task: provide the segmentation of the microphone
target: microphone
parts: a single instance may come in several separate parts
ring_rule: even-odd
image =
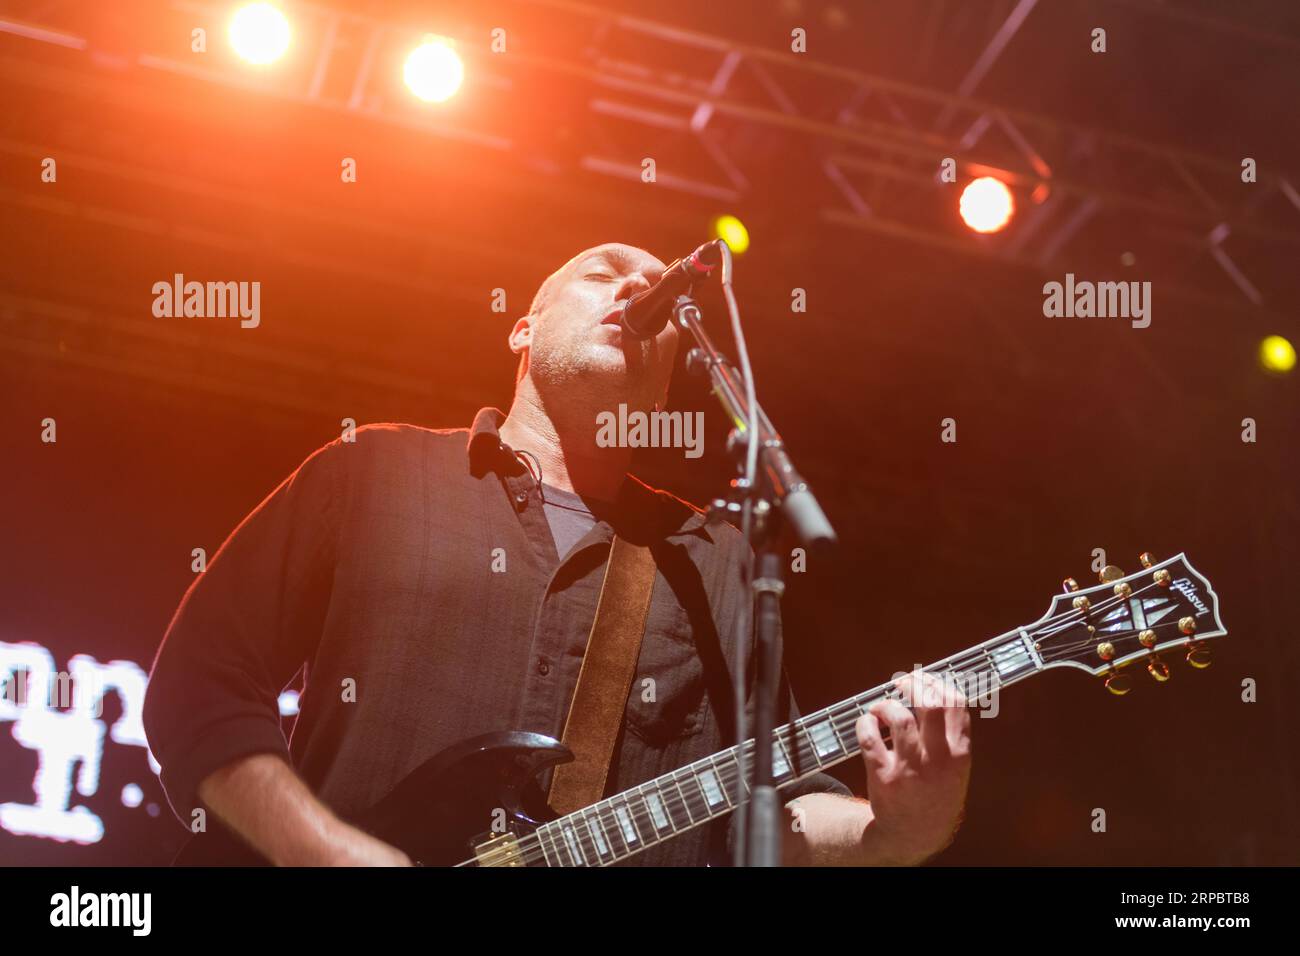
[[[667,324],[678,296],[689,292],[694,282],[708,277],[722,260],[721,239],[702,244],[688,256],[669,265],[659,280],[650,288],[633,296],[625,302],[619,324],[625,335],[634,340],[649,339],[658,334]]]

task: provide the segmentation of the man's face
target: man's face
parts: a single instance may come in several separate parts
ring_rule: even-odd
[[[625,336],[618,324],[618,315],[624,301],[658,281],[666,265],[642,249],[612,242],[582,252],[544,282],[535,311],[517,323],[510,339],[513,351],[529,350],[527,373],[541,393],[561,386],[608,394],[611,400],[650,404],[665,399],[679,332],[670,322],[654,339],[635,341]]]

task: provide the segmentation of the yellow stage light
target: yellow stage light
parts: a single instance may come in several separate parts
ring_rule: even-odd
[[[744,253],[749,246],[749,234],[743,222],[735,216],[727,215],[721,215],[714,220],[713,228],[715,237],[725,241],[733,253],[738,255]]]
[[[1262,340],[1259,351],[1260,364],[1267,370],[1272,372],[1283,373],[1289,372],[1294,366],[1296,361],[1296,353],[1292,344],[1285,337],[1278,335],[1271,335]]]

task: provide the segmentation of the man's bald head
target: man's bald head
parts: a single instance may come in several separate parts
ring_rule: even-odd
[[[578,253],[552,273],[542,282],[534,296],[528,314],[537,314],[545,301],[548,293],[552,290],[589,257],[611,256],[621,264],[636,265],[638,260],[647,263],[652,263],[651,268],[657,269],[656,277],[664,270],[664,265],[652,255],[644,250],[621,243],[602,243]]]
[[[540,286],[525,317],[518,320],[510,336],[510,348],[521,356],[518,381],[528,377],[538,394],[556,396],[561,388],[604,391],[614,407],[621,401],[648,406],[665,399],[678,333],[671,325],[653,339],[642,341],[626,340],[617,326],[607,321],[622,302],[658,281],[666,265],[644,249],[620,243],[605,243],[580,252],[551,274]]]

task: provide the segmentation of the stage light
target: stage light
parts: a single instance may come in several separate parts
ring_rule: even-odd
[[[264,65],[278,59],[287,50],[290,40],[290,29],[288,21],[282,12],[271,3],[257,2],[238,8],[231,20],[229,30],[229,39],[237,55],[253,64]]]
[[[959,207],[961,217],[968,227],[979,233],[990,233],[998,231],[1005,227],[1014,212],[1014,198],[1005,184],[993,177],[981,177],[970,182],[961,195]]]
[[[1259,359],[1262,366],[1270,372],[1283,373],[1289,372],[1294,366],[1296,361],[1296,353],[1292,344],[1285,337],[1278,335],[1271,335],[1262,340],[1259,351]]]
[[[421,45],[411,52],[405,63],[403,72],[405,83],[414,95],[427,102],[443,102],[456,93],[462,83],[464,74],[463,63],[448,40],[429,35]]]
[[[749,246],[749,234],[743,222],[735,216],[727,215],[721,215],[714,220],[713,229],[715,237],[725,241],[734,254],[743,254]]]

